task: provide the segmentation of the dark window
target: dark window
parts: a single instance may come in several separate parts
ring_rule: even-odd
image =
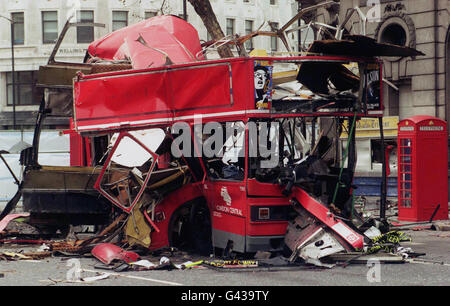
[[[77,42],[80,43],[91,43],[94,39],[94,27],[92,26],[78,26],[77,29]],[[77,21],[80,22],[88,22],[93,23],[94,21],[94,13],[93,11],[81,10],[83,11],[78,11]]]
[[[245,35],[248,35],[252,33],[253,31],[253,21],[249,20],[246,20],[245,23]],[[250,39],[246,41],[245,46],[247,50],[253,49],[253,41],[254,40]]]
[[[148,11],[146,12],[145,13],[145,19],[147,19],[157,16],[157,12],[152,11]]]
[[[19,72],[15,72],[15,81],[14,79],[15,87],[15,105],[28,105],[39,104],[39,99],[35,99],[36,94],[36,90],[37,72],[33,71],[23,71]],[[13,103],[13,95],[12,91],[13,87],[12,73],[8,72],[6,75],[7,79],[7,105],[12,107]]]
[[[270,0],[270,5],[276,5],[276,0]]]
[[[387,26],[383,31],[380,38],[380,42],[385,43],[393,44],[403,46],[405,46],[407,41],[407,35],[405,30],[401,25],[396,23],[392,23]]]
[[[274,51],[278,51],[278,37],[271,37],[271,50]],[[277,24],[279,23],[273,22],[272,25],[273,30],[277,30],[279,25]]]
[[[178,15],[178,17],[184,20],[184,13],[182,13]],[[184,21],[188,21],[188,15],[186,15],[186,20]]]
[[[42,12],[42,23],[43,39],[43,43],[54,43],[56,40],[58,36],[58,28],[57,11],[44,11],[46,12]]]
[[[228,122],[217,125],[213,124],[214,131],[210,131],[213,135],[204,133],[200,135],[196,134],[197,139],[203,139],[203,144],[206,145],[202,153],[203,160],[210,177],[213,180],[228,180],[241,181],[244,179],[245,159],[245,124],[241,121],[234,122]],[[217,143],[212,139],[217,139],[217,137],[222,139],[223,143]],[[205,131],[205,126],[199,130]],[[205,150],[206,146],[210,149]]]
[[[14,44],[17,45],[23,45],[24,43],[24,14],[25,13],[22,12],[18,13],[13,13],[11,14],[11,18],[13,22],[14,32]]]
[[[235,20],[233,19],[227,18],[226,21],[226,34],[227,36],[232,35],[235,33]]]
[[[126,11],[113,11],[112,16],[112,31],[116,31],[117,30],[125,27],[128,26],[128,12]]]

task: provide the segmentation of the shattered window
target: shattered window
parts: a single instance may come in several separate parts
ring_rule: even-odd
[[[165,135],[163,131],[159,129],[150,129],[122,133],[113,135],[110,142],[111,149],[108,153],[108,158],[102,169],[103,172],[100,177],[99,191],[109,200],[115,205],[128,212],[132,210],[141,197],[144,191],[149,185],[151,175],[156,165],[158,156],[153,152],[159,147],[163,140]]]
[[[313,131],[312,126],[313,122],[307,118],[299,118],[290,117],[269,121],[249,122],[249,142],[250,172],[249,177],[254,177],[258,180],[264,182],[274,182],[278,177],[281,168],[285,167],[289,164],[300,162],[311,155],[316,155],[321,158],[327,154],[331,147],[335,136],[330,129],[327,134],[322,133],[321,137],[317,140],[317,134]],[[251,128],[252,124],[256,129]],[[256,133],[251,132],[255,130]]]
[[[381,106],[379,65],[375,63],[368,64],[355,62],[327,61],[300,61],[296,62],[272,62],[272,91],[268,100],[272,102],[272,110],[276,112],[291,113],[308,113],[335,112],[364,113],[371,110],[379,110]]]
[[[202,140],[202,157],[208,172],[211,179],[232,180],[243,181],[245,172],[245,124],[241,121],[236,122],[230,122],[222,123],[212,122],[204,125],[201,136]]]

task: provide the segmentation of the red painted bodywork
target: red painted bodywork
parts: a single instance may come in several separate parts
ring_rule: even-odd
[[[137,261],[139,259],[139,255],[134,252],[126,251],[119,247],[113,244],[109,243],[103,243],[95,246],[91,251],[92,255],[102,262],[106,264],[110,264],[114,260],[120,260],[124,261],[128,263]]]
[[[195,183],[191,184],[187,184],[166,196],[162,202],[155,207],[155,214],[157,217],[154,222],[160,231],[159,232],[155,231],[151,233],[151,242],[150,249],[157,249],[165,247],[169,245],[169,227],[172,216],[176,209],[177,209],[183,204],[198,198],[202,198],[203,196],[201,183]]]
[[[308,194],[303,190],[297,187],[293,187],[292,197],[294,198],[308,211],[318,219],[328,226],[354,248],[362,249],[363,245],[364,237],[354,231],[350,228],[341,220],[334,216],[328,208],[316,200]]]
[[[111,33],[91,43],[88,49],[88,53],[94,58],[98,58],[106,60],[122,60],[129,58],[134,69],[139,69],[153,67],[157,67],[165,65],[168,57],[172,63],[182,63],[191,62],[204,59],[202,52],[197,58],[197,54],[202,50],[198,33],[194,27],[182,19],[175,16],[167,15],[151,18]],[[139,37],[144,40],[145,44],[138,41]]]
[[[242,120],[245,124],[251,118],[270,118],[296,116],[354,116],[350,113],[271,114],[269,109],[257,109],[255,105],[254,70],[254,61],[308,61],[312,60],[348,62],[358,60],[341,57],[309,57],[292,58],[238,58],[196,62],[155,68],[113,72],[94,75],[79,75],[74,84],[74,106],[75,130],[79,133],[107,133],[157,127],[169,126],[178,121],[184,121],[192,125],[197,115],[201,115],[203,123],[212,120],[220,122]],[[261,183],[247,176],[248,158],[246,158],[246,171],[244,180],[240,182],[214,181],[206,177],[197,179],[202,181],[188,184],[169,194],[155,209],[155,224],[159,230],[152,232],[150,249],[158,249],[169,245],[169,225],[174,212],[183,204],[198,198],[205,199],[210,211],[213,230],[241,236],[282,236],[286,233],[287,221],[251,221],[250,212],[252,206],[268,206],[289,205],[290,198],[282,196],[282,187],[276,184]],[[354,248],[361,248],[363,239],[340,220],[334,218],[327,208],[316,201],[299,188],[295,188],[293,195],[307,210],[331,228]],[[382,112],[376,113],[362,113],[358,116],[382,116]],[[225,191],[232,200],[227,202],[224,197]]]
[[[355,59],[339,57],[301,57],[297,58],[237,58],[222,60],[207,61],[149,69],[130,70],[92,75],[86,75],[80,74],[74,84],[74,113],[76,131],[80,133],[89,132],[111,131],[121,129],[141,128],[160,125],[170,125],[178,121],[192,122],[196,116],[201,115],[204,121],[211,120],[219,121],[228,120],[245,120],[251,117],[274,117],[303,116],[299,114],[277,114],[271,115],[268,109],[264,110],[256,109],[254,98],[255,94],[254,83],[254,62],[258,60],[299,61],[319,60],[324,61],[356,61]],[[352,116],[352,113],[327,113],[326,115]],[[365,114],[361,112],[360,116],[381,116],[383,112],[370,115],[369,111]],[[305,114],[305,116],[324,116],[324,112],[315,114]]]
[[[107,159],[104,164],[96,182],[94,188],[96,189],[112,203],[128,213],[130,213],[139,200],[148,184],[151,177],[151,173],[156,163],[157,155],[150,150],[148,148],[132,135],[126,132],[119,133],[119,135]],[[110,164],[111,159],[120,142],[124,137],[128,137],[134,141],[148,152],[152,156],[153,160],[152,164],[149,170],[150,174],[146,176],[142,186],[135,198],[132,202],[129,207],[124,207],[123,204],[106,192],[102,187],[101,183],[104,175]]]
[[[415,116],[404,120],[398,123],[398,184],[399,204],[398,219],[402,221],[429,221],[439,204],[440,206],[432,220],[448,220],[448,163],[447,126],[446,122],[438,118],[427,116]]]

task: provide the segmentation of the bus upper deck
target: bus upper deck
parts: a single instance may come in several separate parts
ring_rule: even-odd
[[[74,81],[74,116],[75,130],[80,133],[91,133],[169,125],[179,121],[193,122],[200,115],[204,121],[241,120],[251,117],[305,116],[363,116],[376,117],[382,115],[382,90],[381,63],[373,58],[356,58],[332,56],[303,56],[299,57],[265,57],[212,60],[146,69],[120,71],[88,75],[78,74]]]

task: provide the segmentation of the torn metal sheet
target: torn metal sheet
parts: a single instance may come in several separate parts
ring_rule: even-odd
[[[116,163],[126,167],[140,167],[152,157],[150,153],[132,139],[125,137],[115,151],[111,160]],[[142,143],[149,149],[154,152],[158,149],[165,137],[165,132],[161,129],[147,129],[149,130],[130,131],[129,133]],[[111,139],[110,144],[112,148],[120,135],[116,132]]]
[[[334,254],[327,257],[327,259],[333,261],[351,263],[366,263],[370,261],[378,261],[381,263],[402,263],[406,260],[401,256],[393,254],[381,254],[373,255],[358,253],[352,252],[354,253],[346,253]]]
[[[347,35],[344,40],[319,40],[314,42],[311,46],[308,52],[334,55],[357,56],[369,57],[384,56],[397,56],[404,57],[424,55],[425,54],[413,48],[385,43],[378,43],[376,40],[366,36],[360,35]]]
[[[3,210],[0,214],[0,220],[4,219],[9,213],[13,211],[20,199],[22,195],[20,188],[19,188],[15,194],[8,202]]]
[[[311,224],[307,226],[302,230],[299,230],[299,226],[298,222],[295,226],[288,228],[285,241],[287,246],[293,251],[289,259],[289,262],[295,262],[298,257],[302,258],[307,263],[330,268],[334,265],[329,265],[321,262],[320,259],[330,255],[342,252],[346,252],[346,248],[335,238],[333,233],[324,229],[323,225],[315,224]],[[298,239],[291,239],[295,237]]]
[[[364,237],[358,233],[353,230],[340,219],[335,216],[326,206],[322,204],[307,193],[307,192],[297,187],[293,187],[293,194],[295,198],[301,205],[305,209],[315,217],[326,225],[343,239],[347,243],[355,249],[362,249],[364,242]]]
[[[123,250],[123,249],[113,244],[109,243],[103,243],[94,247],[91,252],[93,256],[102,262],[106,264],[110,264],[114,260],[120,260],[124,261],[128,263],[137,261],[139,259],[139,255],[133,252]]]
[[[149,270],[157,267],[157,265],[147,260],[141,260],[134,262],[130,263],[131,266],[141,267]]]
[[[347,90],[358,91],[360,84],[360,78],[354,74],[342,64],[336,63],[307,62],[301,65],[297,78],[299,82],[315,93],[322,94],[330,94],[329,85],[330,81],[338,91],[345,91]]]
[[[332,234],[328,233],[323,229],[319,229],[312,237],[308,244],[301,248],[299,252],[299,257],[303,258],[307,262],[311,261],[314,262],[324,257],[344,251],[345,251],[344,247],[332,236]]]
[[[19,213],[17,214],[12,214],[8,215],[2,219],[1,218],[0,225],[0,233],[6,228],[10,221],[11,221],[18,218],[23,217],[29,217],[30,215],[30,213]]]
[[[127,27],[121,29],[107,35],[95,41],[89,46],[88,51],[91,57],[107,60],[130,60],[134,69],[139,69],[162,66],[168,64],[177,63],[192,62],[197,61],[196,55],[202,50],[198,33],[194,27],[179,17],[168,15],[163,16],[157,16]],[[203,59],[203,55],[200,55],[199,61]]]
[[[71,224],[75,225],[84,224],[104,224],[108,222],[109,209],[106,201],[98,198],[98,193],[93,187],[100,169],[84,167],[43,166],[39,168],[26,168],[20,190],[23,195],[23,200],[24,210],[30,212],[30,224],[45,224],[64,225]]]
[[[143,203],[149,203],[149,198],[146,194],[133,209],[128,219],[127,223],[125,227],[125,232],[128,242],[131,246],[136,244],[141,245],[147,248],[150,246],[151,240],[151,235],[152,229],[148,224],[144,215],[141,211],[141,207]]]

